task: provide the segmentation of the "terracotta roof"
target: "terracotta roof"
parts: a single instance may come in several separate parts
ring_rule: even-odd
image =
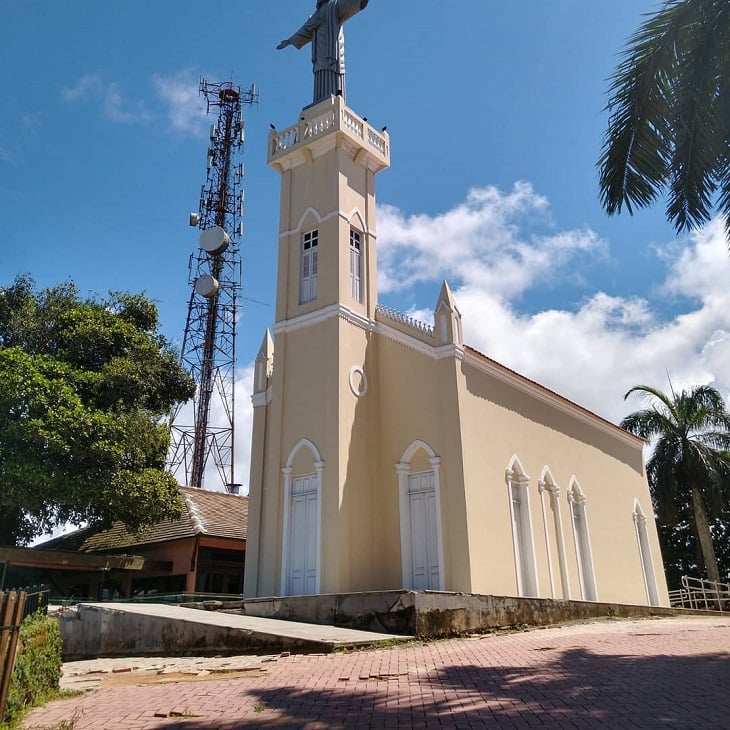
[[[132,546],[163,542],[193,537],[200,535],[245,540],[247,535],[248,497],[187,487],[179,487],[183,504],[183,515],[178,521],[167,520],[142,529],[138,534],[131,533],[120,523],[115,523],[109,530],[97,531],[92,527],[87,527],[51,540],[38,546],[38,548],[87,552],[115,550]]]

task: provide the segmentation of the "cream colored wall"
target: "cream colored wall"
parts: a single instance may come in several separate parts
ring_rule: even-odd
[[[367,398],[358,398],[349,390],[349,368],[366,360],[367,334],[334,316],[298,329],[287,324],[303,315],[315,315],[331,305],[342,304],[361,316],[374,316],[376,283],[374,279],[375,249],[374,171],[388,165],[383,157],[372,167],[372,151],[366,143],[352,139],[352,128],[342,129],[342,99],[333,99],[335,129],[279,154],[271,164],[281,172],[280,226],[276,319],[280,326],[275,335],[275,360],[269,391],[270,403],[255,408],[250,489],[250,526],[252,533],[245,583],[246,595],[275,595],[281,591],[283,527],[285,516],[283,468],[294,446],[304,437],[316,446],[323,462],[320,498],[320,590],[326,592],[374,585],[372,563],[371,476],[369,471],[371,419]],[[302,234],[315,228],[319,230],[317,298],[308,303],[299,303],[300,243]],[[350,293],[349,234],[351,225],[362,233],[365,260],[363,302],[354,302]],[[315,472],[310,449],[301,449],[292,463],[292,477]],[[330,101],[301,112],[304,125],[329,112]],[[305,139],[301,129],[297,140]]]
[[[552,553],[555,593],[562,596],[556,547],[546,543],[538,481],[547,465],[561,490],[562,527],[571,598],[580,597],[568,488],[574,475],[584,491],[599,600],[647,604],[632,513],[636,497],[646,515],[652,512],[641,462],[641,444],[577,408],[562,409],[536,394],[525,381],[495,376],[472,351],[441,349],[425,345],[428,335],[408,336],[408,326],[376,323],[374,172],[346,134],[333,131],[308,147],[278,156],[276,164],[282,175],[282,186],[274,365],[269,390],[270,404],[255,409],[250,490],[249,546],[245,587],[246,596],[280,594],[285,504],[282,469],[296,444],[304,437],[315,444],[322,460],[320,592],[379,590],[402,587],[400,500],[396,467],[411,444],[422,440],[440,459],[439,473],[444,589],[454,591],[517,595],[517,584],[509,498],[504,472],[515,454],[529,477],[529,497],[539,596],[551,596],[547,554]],[[319,229],[318,295],[316,301],[299,305],[299,256],[301,232]],[[349,225],[364,231],[367,295],[361,305],[350,297],[349,260]],[[327,318],[303,324],[295,318],[336,304],[362,317],[361,326],[332,310]],[[292,477],[314,471],[312,453],[303,448],[291,462]],[[648,524],[660,597],[667,600],[655,529]],[[357,396],[350,388],[351,368],[363,368],[368,382],[367,393]],[[424,451],[414,453],[410,471],[430,470],[431,464]]]
[[[281,321],[350,299],[349,250],[349,233],[351,225],[363,233],[368,268],[372,270],[375,265],[375,217],[374,176],[371,171],[352,160],[346,149],[334,146],[319,155],[313,164],[301,164],[282,173],[282,197],[277,288],[277,321]],[[301,234],[314,229],[319,229],[319,247],[318,295],[315,301],[299,304],[299,257]],[[367,284],[367,294],[362,304],[348,302],[353,310],[373,316],[376,302],[375,280],[371,279]]]
[[[440,478],[445,586],[447,590],[469,591],[471,586],[468,547],[468,527],[465,516],[465,498],[460,486],[463,481],[461,472],[459,413],[454,384],[454,363],[447,360],[435,361],[386,337],[376,336],[376,357],[369,360],[375,371],[375,387],[372,394],[379,417],[376,429],[380,445],[376,453],[378,473],[374,488],[376,496],[376,547],[377,571],[382,588],[402,587],[400,517],[399,493],[396,466],[401,460],[406,449],[416,440],[424,441],[441,457]],[[412,465],[411,472],[432,469],[421,453],[421,463]]]
[[[562,524],[571,598],[581,599],[576,551],[568,492],[572,478],[577,479],[584,495],[599,600],[646,604],[647,599],[633,518],[634,500],[638,499],[645,512],[650,514],[650,498],[642,464],[641,444],[596,419],[593,426],[550,406],[513,385],[463,363],[460,381],[464,451],[465,489],[469,506],[470,546],[475,592],[515,594],[517,586],[507,484],[504,475],[513,455],[517,455],[529,479],[530,509],[540,597],[552,597],[541,499],[538,484],[546,465],[560,489]],[[666,604],[667,598],[656,531],[649,526],[659,594]],[[561,598],[559,563],[553,560],[555,593]],[[550,502],[545,494],[546,509]]]

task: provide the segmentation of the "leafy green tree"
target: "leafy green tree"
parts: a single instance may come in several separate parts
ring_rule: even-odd
[[[18,277],[12,286],[0,288],[0,544],[23,544],[61,524],[86,521],[106,527],[119,519],[132,530],[180,514],[181,507],[174,477],[163,469],[170,436],[162,418],[175,403],[191,398],[195,384],[179,364],[172,348],[158,331],[157,307],[144,295],[113,293],[106,298],[82,298],[72,282],[38,292],[29,277]]]
[[[608,106],[609,121],[599,162],[601,203],[609,214],[619,213],[624,205],[631,215],[634,206],[647,207],[668,187],[667,217],[679,231],[698,227],[710,219],[715,204],[723,216],[730,237],[730,24],[730,4],[725,0],[668,0],[646,20],[630,39],[611,81]]]
[[[730,445],[730,418],[722,396],[711,386],[703,385],[669,395],[649,386],[641,385],[632,388],[626,393],[625,398],[634,393],[644,394],[651,402],[651,407],[631,414],[622,421],[622,427],[645,439],[654,440],[653,452],[646,465],[647,473],[656,512],[662,525],[678,528],[684,520],[691,519],[699,546],[699,558],[710,580],[719,581],[719,571],[708,516],[720,516],[730,480],[730,461],[725,453]],[[675,531],[672,539],[681,540],[683,536]],[[665,543],[665,548],[673,545]]]
[[[667,582],[671,588],[679,588],[682,576],[702,577],[702,557],[694,523],[689,510],[685,510],[688,516],[675,524],[657,524]],[[710,526],[720,576],[730,577],[730,508],[725,505],[719,517],[711,521]]]

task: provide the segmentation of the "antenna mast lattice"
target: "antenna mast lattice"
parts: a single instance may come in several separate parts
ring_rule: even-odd
[[[207,179],[201,190],[199,212],[190,214],[190,225],[201,229],[199,250],[190,255],[189,270],[190,298],[180,360],[197,383],[193,404],[192,425],[181,425],[177,420],[188,412],[179,405],[170,420],[171,444],[167,467],[175,474],[184,469],[184,484],[202,489],[207,461],[212,457],[222,482],[228,491],[236,491],[234,468],[235,404],[234,388],[237,306],[241,283],[241,263],[239,242],[243,234],[244,192],[243,187],[244,165],[235,158],[242,151],[245,135],[242,104],[252,105],[258,101],[255,86],[244,92],[233,82],[211,83],[202,78],[199,90],[206,100],[208,113],[217,108],[218,120],[210,128],[210,145],[207,156]],[[210,407],[215,404],[221,412],[218,423],[213,423]]]

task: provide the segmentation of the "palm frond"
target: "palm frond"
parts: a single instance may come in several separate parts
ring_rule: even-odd
[[[623,59],[611,79],[610,98],[606,108],[609,114],[609,127],[599,160],[601,201],[609,215],[620,212],[623,205],[632,213],[632,203],[644,208],[652,203],[665,185],[671,149],[671,139],[669,123],[669,79],[675,60],[673,44],[665,40],[664,17],[659,15],[648,21],[632,39]]]
[[[653,440],[653,452],[645,465],[653,502],[661,521],[666,524],[673,524],[681,515],[686,516],[692,512],[691,485],[698,485],[707,511],[715,515],[730,495],[730,418],[723,397],[716,389],[708,384],[677,392],[673,388],[670,396],[651,386],[639,385],[629,389],[625,397],[635,394],[651,401],[651,407],[629,414],[621,423],[622,427],[642,437]]]
[[[668,217],[674,221],[678,230],[699,226],[710,220],[714,193],[717,188],[714,172],[719,158],[723,156],[725,142],[724,127],[718,100],[718,68],[723,40],[716,32],[717,12],[713,12],[716,3],[696,2],[697,12],[692,24],[684,29],[678,40],[678,59],[672,84],[672,111],[673,149],[670,167],[670,193],[667,211]]]
[[[669,186],[667,215],[678,231],[699,226],[709,220],[715,203],[726,217],[726,226],[730,235],[730,176],[727,145],[730,140],[730,119],[727,89],[730,70],[730,4],[725,0],[668,0],[644,22],[628,42],[616,71],[610,79],[608,110],[609,120],[598,163],[601,204],[609,215],[621,212],[623,206],[632,214],[634,206],[647,207]]]
[[[647,409],[631,413],[621,421],[620,426],[631,433],[644,439],[648,440],[658,435],[664,434],[676,430],[676,425],[663,414],[655,409]]]

